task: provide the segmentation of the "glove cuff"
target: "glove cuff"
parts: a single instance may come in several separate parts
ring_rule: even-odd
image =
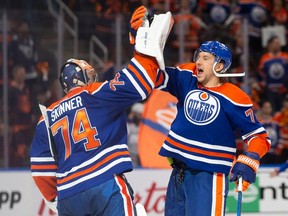
[[[251,157],[244,155],[239,155],[237,159],[237,162],[239,162],[246,165],[250,167],[255,171],[253,172],[257,172],[258,169],[260,164],[259,160],[251,158]]]

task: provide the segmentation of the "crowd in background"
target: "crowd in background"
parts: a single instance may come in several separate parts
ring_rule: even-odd
[[[128,25],[129,17],[138,6],[143,5],[149,8],[152,13],[159,14],[170,10],[173,14],[175,21],[173,31],[169,37],[165,51],[166,64],[171,65],[191,61],[195,51],[201,43],[207,40],[218,40],[228,45],[232,52],[233,57],[231,70],[235,73],[243,71],[243,17],[247,18],[248,22],[249,50],[249,79],[247,84],[242,78],[234,78],[230,80],[251,95],[257,117],[267,130],[272,141],[271,151],[261,161],[265,164],[281,163],[288,160],[288,46],[286,42],[288,25],[288,1],[280,0],[258,0],[254,1],[242,0],[237,1],[221,0],[131,0],[123,1],[103,0],[63,0],[67,5],[79,18],[79,37],[85,40],[93,33],[108,47],[111,62],[113,62],[114,51],[112,42],[116,14],[125,15],[127,27],[124,32],[127,36],[128,46]],[[55,68],[55,55],[44,55],[43,49],[37,47],[37,40],[30,30],[34,17],[28,16],[26,20],[11,21],[8,50],[9,92],[9,126],[10,167],[24,167],[29,165],[29,148],[39,116],[38,102],[47,105],[57,99],[56,86],[58,82],[57,72]],[[143,109],[143,104],[137,104],[127,111],[128,127],[128,144],[131,151],[133,161],[135,166],[142,166],[137,153],[137,135]],[[38,6],[40,10],[45,9],[45,4],[33,5],[33,0],[26,1],[22,0],[15,4],[11,1],[5,1],[6,6],[12,10],[25,10],[29,11],[34,7]],[[284,40],[277,34],[269,36],[264,44],[262,30],[266,26],[279,26],[284,28]],[[103,80],[113,78],[113,68],[110,61],[106,66],[101,73]],[[183,59],[179,63],[180,33],[181,28],[185,30],[184,35],[185,46]],[[91,13],[96,18],[91,20]],[[0,143],[2,148],[2,139]]]

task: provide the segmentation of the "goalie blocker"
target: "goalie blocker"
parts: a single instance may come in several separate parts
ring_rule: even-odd
[[[155,57],[159,65],[160,69],[164,70],[165,68],[165,64],[163,55],[163,51],[168,37],[173,26],[174,22],[171,12],[166,12],[168,13],[164,14],[155,15],[151,24],[150,27],[145,26],[143,27],[139,27],[138,32],[137,30],[135,49],[137,52],[153,57]]]

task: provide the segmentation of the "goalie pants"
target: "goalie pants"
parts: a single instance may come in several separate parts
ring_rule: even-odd
[[[213,173],[204,171],[187,169],[178,166],[174,166],[169,182],[167,190],[165,208],[165,216],[224,216],[225,212],[226,199],[228,194],[229,187],[228,176],[222,173]]]
[[[100,184],[80,193],[59,201],[57,207],[59,216],[136,216],[136,211],[135,206],[133,202],[133,193],[132,189],[127,181],[123,175],[116,175],[115,177],[104,183]]]

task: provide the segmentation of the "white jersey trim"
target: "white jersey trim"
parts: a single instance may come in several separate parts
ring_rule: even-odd
[[[168,83],[169,77],[168,73],[165,71],[163,71],[164,75],[164,80],[163,84],[162,84],[156,88],[159,90],[162,90],[160,89],[166,88]]]
[[[31,157],[30,160],[30,162],[55,162],[54,158],[52,157]]]
[[[139,85],[133,77],[128,71],[127,69],[124,69],[122,70],[123,72],[128,78],[136,89],[140,95],[143,101],[147,96]]]
[[[103,86],[107,83],[109,82],[107,81],[103,82],[100,86],[101,87],[99,87],[94,91],[91,93],[94,94],[101,90]],[[86,91],[86,90],[85,89],[85,91]]]
[[[144,75],[145,77],[148,81],[150,85],[150,87],[151,85],[153,90],[154,86],[154,83],[151,79],[144,67],[134,58],[131,59],[131,60],[141,71]]]
[[[261,127],[257,129],[246,134],[242,136],[243,141],[244,140],[251,136],[255,134],[259,134],[260,133],[265,132],[265,131],[264,127]]]
[[[128,149],[127,145],[125,144],[120,144],[118,145],[117,145],[107,148],[92,158],[79,165],[74,167],[70,170],[63,173],[57,173],[57,178],[61,178],[65,177],[71,173],[76,172],[76,171],[92,164],[100,158],[106,154],[113,151],[117,149]]]
[[[41,176],[54,176],[55,177],[56,176],[56,172],[32,172],[32,176],[34,177]]]
[[[213,193],[212,199],[211,216],[215,216],[216,211],[217,195],[217,179],[218,181],[217,174],[219,173],[214,173],[213,176],[213,180],[212,195]],[[225,189],[226,185],[225,178],[226,180],[225,174],[222,174],[222,185],[223,185],[221,193],[222,194],[222,198],[221,209],[222,209],[221,216],[224,215],[224,211],[225,199]]]
[[[101,169],[97,170],[97,171],[90,174],[82,177],[74,181],[57,187],[57,190],[60,191],[71,188],[72,187],[78,184],[83,182],[100,175],[104,173],[111,168],[112,168],[118,164],[123,163],[121,162],[126,162],[130,161],[131,163],[131,158],[119,158]]]
[[[164,143],[162,147],[168,151],[179,154],[180,155],[190,160],[193,160],[201,162],[210,164],[221,165],[228,166],[230,168],[232,164],[232,162],[224,161],[225,160],[210,159],[203,157],[197,156],[182,152],[182,151],[169,147],[168,145]]]
[[[181,136],[177,134],[172,131],[170,131],[169,134],[170,135],[178,140],[179,140],[188,144],[196,146],[203,148],[214,150],[218,150],[225,151],[229,152],[236,153],[236,148],[231,147],[227,147],[219,145],[210,144],[197,141],[188,139]]]

